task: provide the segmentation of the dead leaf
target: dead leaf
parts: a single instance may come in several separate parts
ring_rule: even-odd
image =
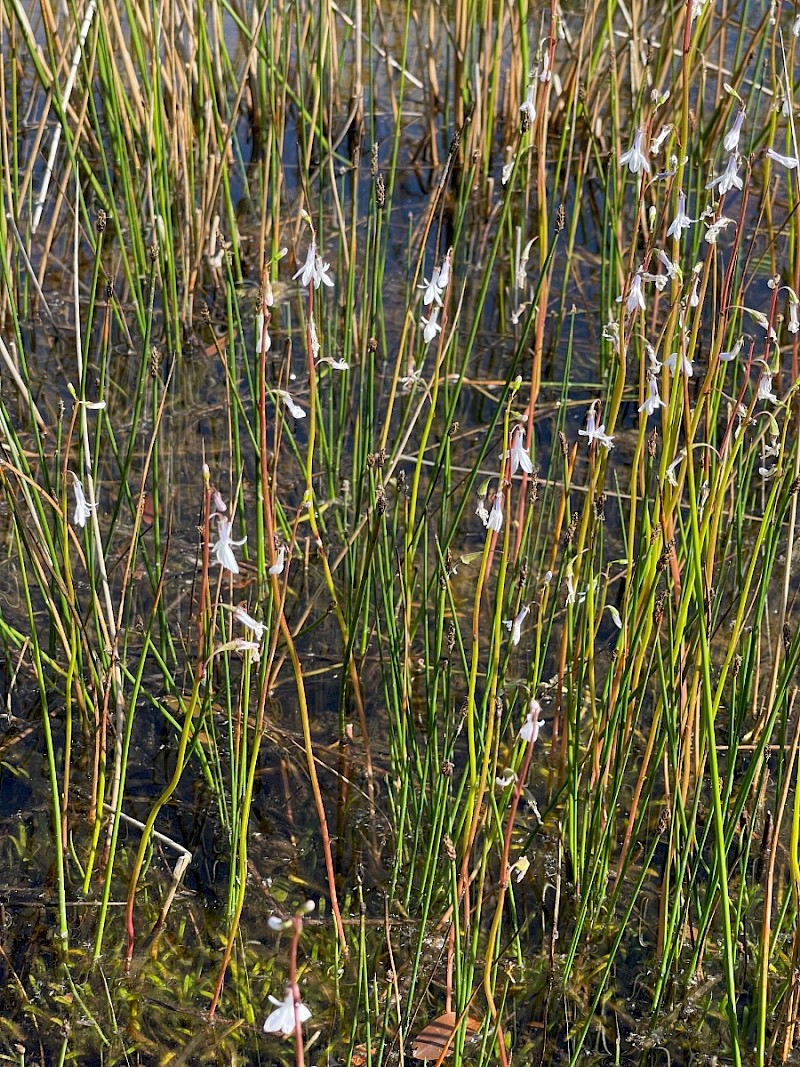
[[[425,1027],[417,1036],[412,1047],[412,1056],[417,1059],[424,1060],[437,1060],[448,1041],[451,1041],[447,1056],[452,1053],[452,1043],[451,1039],[455,1031],[458,1019],[454,1012],[446,1012]],[[480,1022],[472,1017],[467,1017],[466,1028],[468,1037],[474,1036],[480,1028]]]

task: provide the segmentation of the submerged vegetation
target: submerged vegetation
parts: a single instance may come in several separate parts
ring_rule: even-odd
[[[153,4],[3,0],[0,261],[0,619],[3,707],[0,759],[0,1061],[19,1063],[328,1063],[373,1067],[416,1059],[508,1063],[785,1063],[800,1045],[800,833],[797,580],[800,174],[793,93],[800,18],[778,4],[589,0],[577,10],[512,0],[417,4],[281,0]]]

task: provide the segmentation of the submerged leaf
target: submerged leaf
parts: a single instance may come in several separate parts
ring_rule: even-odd
[[[412,1047],[412,1054],[414,1058],[422,1060],[437,1060],[449,1041],[451,1046],[448,1050],[447,1055],[452,1052],[452,1037],[456,1029],[457,1017],[454,1012],[446,1012],[427,1025],[417,1036]],[[480,1022],[474,1018],[468,1017],[466,1027],[468,1037],[474,1036],[480,1028]]]

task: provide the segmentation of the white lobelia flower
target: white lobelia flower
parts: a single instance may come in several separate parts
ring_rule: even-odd
[[[788,333],[796,334],[800,328],[800,319],[798,316],[798,298],[791,292],[789,306],[789,322],[787,327]]]
[[[495,783],[497,787],[503,789],[515,783],[519,779],[513,769],[505,768],[502,775],[495,778]]]
[[[86,523],[90,517],[92,512],[97,506],[97,502],[89,502],[86,497],[81,483],[75,474],[74,476],[73,489],[76,503],[73,515],[73,520],[74,524],[82,528],[86,526]]]
[[[730,225],[735,224],[735,220],[728,217],[722,216],[707,228],[704,238],[707,243],[712,244],[716,244],[720,233]]]
[[[439,287],[442,293],[447,287],[450,280],[451,262],[453,250],[451,246],[448,250],[442,262],[439,274]]]
[[[441,332],[441,325],[437,322],[439,308],[435,304],[431,310],[430,314],[428,318],[422,317],[421,322],[424,327],[423,334],[423,339],[427,345],[435,338],[437,334]]]
[[[680,191],[678,195],[678,208],[676,216],[667,231],[668,236],[680,241],[683,229],[688,229],[696,220],[690,219],[686,213],[686,197],[684,192]]]
[[[687,377],[693,377],[693,362],[685,355],[680,355],[680,372],[684,373]],[[664,361],[664,365],[670,370],[674,376],[677,372],[679,354],[676,350]]]
[[[296,1002],[291,988],[287,987],[286,993],[283,1002],[269,995],[270,1002],[276,1006],[274,1011],[267,1017],[263,1028],[266,1033],[281,1033],[288,1037],[295,1033],[296,1021],[301,1024],[311,1018],[311,1012],[302,1002],[299,998]]]
[[[665,476],[666,480],[673,488],[677,488],[677,477],[675,472],[686,457],[686,450],[682,448],[675,458],[665,471]]]
[[[260,355],[269,352],[271,348],[271,339],[268,328],[265,324],[265,316],[263,311],[259,311],[256,318],[256,353]]]
[[[732,361],[737,358],[744,344],[745,338],[741,335],[735,343],[731,350],[724,352],[720,352],[719,359],[722,362],[727,362]]]
[[[512,620],[505,620],[504,624],[511,632],[511,642],[515,647],[519,644],[521,637],[521,628],[531,608],[526,605],[520,611],[516,617]]]
[[[642,286],[642,275],[641,271],[637,271],[632,280],[629,293],[626,302],[626,309],[629,314],[635,313],[637,308],[646,311],[646,306]]]
[[[440,268],[436,266],[433,269],[430,281],[423,279],[423,283],[417,287],[424,290],[423,301],[423,305],[426,306],[433,304],[442,305],[442,300],[441,298],[444,287],[440,283]]]
[[[276,562],[268,568],[268,573],[272,575],[277,576],[283,573],[285,565],[286,548],[283,544],[277,549],[276,558]]]
[[[737,152],[743,122],[746,113],[743,107],[738,113],[731,127],[723,139],[723,146],[726,152],[732,153]]]
[[[773,375],[768,368],[762,371],[758,383],[757,399],[767,401],[773,403],[778,403],[778,398],[772,390],[772,381]]]
[[[218,540],[212,547],[212,552],[218,564],[224,568],[235,574],[239,574],[239,567],[233,552],[233,548],[243,545],[246,541],[246,537],[238,541],[232,540],[230,535],[231,531],[231,524],[227,519],[218,517],[218,524],[217,528]]]
[[[675,127],[671,124],[663,124],[657,134],[651,138],[650,146],[649,150],[651,155],[656,155],[660,150],[664,142]]]
[[[636,174],[640,171],[650,173],[650,164],[642,148],[644,132],[641,126],[634,135],[633,143],[630,149],[621,155],[619,161],[621,166],[628,166],[630,172]]]
[[[255,619],[242,607],[236,607],[233,612],[234,617],[246,628],[250,630],[258,641],[261,641],[266,631],[266,624]]]
[[[607,603],[606,608],[611,616],[613,622],[617,628],[621,630],[623,627],[623,621],[617,608],[613,605]]]
[[[528,451],[523,444],[524,430],[523,425],[517,425],[513,430],[511,436],[511,448],[503,453],[502,458],[510,458],[510,471],[512,478],[519,469],[528,474],[533,473],[533,464]]]
[[[536,95],[536,83],[534,79],[527,86],[526,98],[520,106],[520,111],[523,117],[523,122],[530,126],[532,125],[536,117],[535,99]]]
[[[587,437],[587,442],[590,447],[596,442],[604,446],[608,450],[614,447],[613,442],[613,437],[606,435],[604,424],[598,425],[595,410],[597,400],[590,407],[586,419],[586,429],[579,429],[577,434]]]
[[[495,532],[499,532],[502,528],[503,522],[503,495],[500,488],[495,495],[491,510],[486,521],[487,528]]]
[[[525,722],[519,731],[518,738],[523,741],[533,744],[538,738],[541,727],[545,725],[545,721],[538,718],[541,713],[541,706],[535,698],[530,700],[528,707],[528,712]]]
[[[783,155],[770,148],[766,150],[767,157],[788,169],[792,170],[798,167],[798,158],[794,156]]]
[[[719,196],[723,196],[732,188],[743,189],[743,181],[738,175],[738,157],[734,152],[729,157],[726,167],[722,174],[715,178],[706,185],[707,190],[717,187]]]
[[[292,416],[297,419],[301,419],[305,418],[307,413],[296,403],[288,391],[282,390],[276,390],[276,393],[284,403]]]
[[[300,278],[300,282],[303,287],[307,287],[313,283],[315,289],[319,289],[321,283],[333,288],[334,283],[328,272],[331,264],[323,261],[317,250],[315,238],[313,236],[308,248],[305,262],[301,268],[293,275],[293,279]]]
[[[643,403],[638,409],[639,412],[645,412],[647,417],[653,415],[661,407],[667,406],[661,398],[659,391],[658,378],[653,374],[648,374],[648,395]]]

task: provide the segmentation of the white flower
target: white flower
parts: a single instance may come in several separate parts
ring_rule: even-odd
[[[528,707],[528,713],[525,722],[519,732],[518,737],[519,739],[529,743],[535,743],[538,737],[541,727],[545,725],[544,720],[540,720],[541,706],[537,700],[534,698],[530,700]]]
[[[335,284],[328,273],[330,266],[329,262],[324,262],[317,251],[315,240],[312,236],[304,265],[293,275],[293,279],[300,278],[300,282],[303,287],[308,287],[312,282],[316,290],[323,284],[331,287]]]
[[[488,526],[489,518],[489,512],[485,505],[485,495],[478,495],[478,502],[476,508],[476,514],[481,520],[484,526]]]
[[[630,290],[626,303],[626,309],[628,313],[634,313],[638,307],[644,312],[646,308],[642,287],[642,276],[640,272],[637,272],[632,279]]]
[[[440,283],[440,268],[435,266],[432,272],[431,280],[423,279],[423,284],[417,287],[424,290],[423,301],[423,305],[427,306],[434,303],[441,306],[442,302],[441,296],[444,288]]]
[[[686,203],[686,197],[683,191],[680,191],[678,195],[678,208],[676,216],[667,231],[667,236],[680,240],[684,229],[689,229],[695,220],[690,219],[685,211]]]
[[[277,1007],[266,1019],[263,1029],[267,1033],[283,1033],[286,1037],[295,1033],[295,1020],[301,1024],[311,1018],[311,1012],[302,1002],[299,998],[296,1002],[291,988],[287,987],[285,996],[282,1002],[270,995],[268,1000]]]
[[[738,113],[730,129],[726,134],[723,141],[723,146],[726,152],[732,153],[737,152],[742,125],[745,117],[745,110],[743,107]]]
[[[662,369],[663,364],[658,360],[656,352],[652,345],[645,340],[644,342],[649,364],[648,369],[649,373],[656,374]]]
[[[605,434],[605,424],[597,425],[595,410],[596,401],[591,406],[587,414],[586,423],[586,429],[579,429],[578,434],[587,437],[587,442],[590,448],[595,441],[601,444],[608,450],[614,447],[613,442],[613,438]]]
[[[688,303],[690,307],[696,307],[700,304],[699,287],[700,275],[702,268],[700,264],[699,269],[696,267],[693,274],[693,280],[688,299]]]
[[[512,477],[516,474],[517,470],[521,468],[524,473],[531,474],[533,470],[533,464],[528,451],[523,444],[524,432],[524,427],[521,425],[517,425],[512,432],[511,439],[511,449],[503,453],[503,458],[510,458],[510,472]]]
[[[735,220],[729,217],[721,216],[707,230],[705,234],[705,241],[710,244],[716,244],[720,233],[729,225],[735,224]]]
[[[256,620],[242,607],[236,607],[233,613],[235,618],[244,626],[252,632],[258,641],[262,641],[266,628],[266,624]]]
[[[790,170],[794,169],[798,167],[798,157],[783,155],[770,148],[766,150],[766,156]]]
[[[651,139],[650,146],[650,154],[655,155],[659,152],[664,142],[667,138],[674,128],[672,124],[663,124],[658,133]]]
[[[499,489],[495,495],[491,511],[487,520],[486,525],[488,529],[497,532],[501,530],[503,523],[503,494]]]
[[[686,456],[686,449],[681,449],[679,453],[666,470],[665,475],[667,481],[673,488],[677,488],[677,478],[675,472],[679,465],[682,463]]]
[[[73,515],[73,520],[74,524],[82,528],[86,526],[86,523],[90,517],[92,512],[97,506],[97,502],[89,502],[86,497],[81,483],[77,477],[73,474],[73,489],[76,503]]]
[[[688,377],[693,377],[693,365],[691,360],[685,355],[680,355],[680,371]],[[671,371],[673,375],[677,372],[676,368],[679,355],[677,351],[671,354],[664,362],[664,365]]]
[[[523,116],[523,122],[527,121],[527,125],[532,125],[536,117],[535,101],[536,93],[536,82],[533,81],[528,84],[525,101],[519,106]]]
[[[718,186],[718,192],[720,196],[724,195],[732,188],[743,189],[743,181],[738,175],[738,165],[737,156],[735,153],[730,155],[725,169],[721,175],[711,181],[706,185],[706,189],[712,189]]]
[[[731,350],[719,353],[719,360],[723,362],[728,362],[734,360],[739,354],[744,344],[745,336],[740,336]]]
[[[497,787],[503,789],[515,783],[519,779],[513,770],[506,768],[503,773],[503,775],[495,778],[495,783]]]
[[[429,318],[422,317],[421,322],[424,327],[423,338],[427,345],[435,338],[437,334],[441,332],[441,325],[437,322],[439,307],[434,305],[431,310]]]
[[[646,156],[642,150],[642,143],[644,135],[643,129],[641,127],[635,132],[633,143],[630,149],[620,156],[620,165],[623,166],[627,165],[631,173],[650,172],[650,165]]]
[[[446,289],[449,283],[450,277],[451,261],[453,248],[450,247],[443,260],[439,275],[439,287],[442,292]]]
[[[285,564],[286,547],[282,544],[277,550],[276,557],[276,561],[268,570],[269,574],[277,576],[283,573]]]
[[[648,396],[638,409],[639,412],[645,412],[647,417],[653,415],[661,407],[666,407],[665,403],[660,396],[657,376],[648,373]]]
[[[306,412],[292,398],[288,391],[282,390],[276,390],[277,394],[282,400],[292,416],[297,419],[301,419],[306,417]]]
[[[758,471],[759,475],[765,480],[767,480],[775,476],[778,470],[777,464],[775,467],[770,468],[763,466],[759,466]]]
[[[511,632],[511,642],[515,647],[519,644],[521,637],[521,627],[531,608],[526,605],[520,611],[516,617],[512,620],[505,620],[504,624]]]
[[[212,547],[213,554],[218,564],[224,568],[235,574],[239,574],[239,567],[233,552],[233,547],[241,546],[246,542],[247,538],[237,541],[231,540],[230,533],[231,523],[226,519],[218,517],[218,540]]]
[[[670,260],[669,256],[662,250],[660,249],[655,252],[658,259],[666,269],[667,277],[671,280],[681,278],[681,272],[679,264]]]
[[[758,385],[757,399],[771,402],[772,403],[778,403],[778,398],[772,390],[772,381],[773,375],[767,368],[761,372]]]
[[[798,316],[798,301],[795,296],[793,300],[790,295],[789,312],[789,323],[787,327],[788,332],[795,334],[800,330],[800,319]]]
[[[271,339],[268,328],[265,325],[265,316],[263,311],[259,311],[256,320],[256,350],[257,354],[269,352],[271,345]]]
[[[611,604],[607,604],[606,608],[611,616],[613,622],[618,629],[622,629],[623,625],[622,619],[617,608]]]
[[[309,339],[312,357],[314,363],[318,360],[321,348],[315,321],[312,315],[308,324]]]

